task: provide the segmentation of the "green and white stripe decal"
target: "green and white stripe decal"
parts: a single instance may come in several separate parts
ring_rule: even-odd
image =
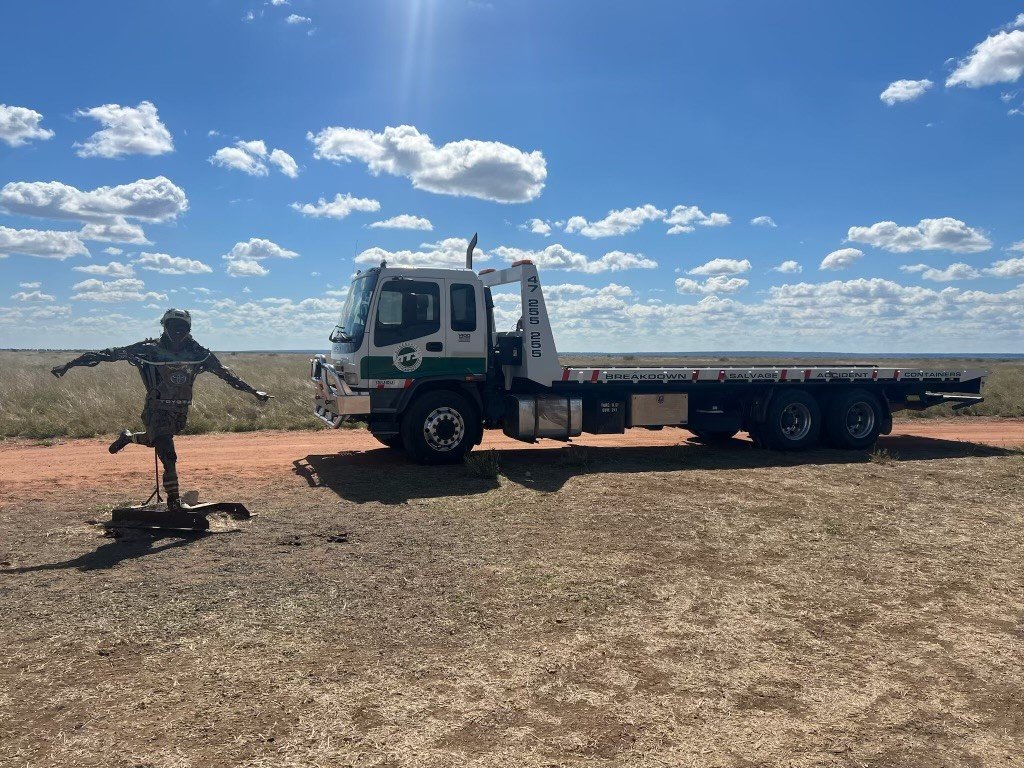
[[[360,364],[360,379],[414,379],[429,376],[446,376],[461,377],[468,375],[483,375],[486,371],[486,357],[424,357],[414,371],[404,371],[395,366],[393,356],[364,356]]]

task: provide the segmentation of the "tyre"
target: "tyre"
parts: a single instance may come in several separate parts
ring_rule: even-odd
[[[380,435],[370,432],[376,440],[385,446],[392,449],[400,450],[404,447],[401,434],[391,435]]]
[[[724,443],[730,440],[738,433],[739,429],[731,430],[691,430],[699,442],[707,444],[719,444]]]
[[[821,428],[821,411],[815,399],[805,391],[798,389],[785,389],[776,393],[768,408],[766,422],[758,427],[760,436],[766,446],[772,449],[790,451],[807,449],[817,444]]]
[[[849,450],[863,450],[872,447],[877,441],[882,425],[882,412],[877,397],[861,388],[849,391],[837,393],[826,407],[824,428],[826,441],[832,447]]]
[[[406,450],[412,459],[421,463],[436,464],[459,462],[479,439],[481,428],[481,420],[477,410],[468,399],[457,393],[445,389],[424,393],[412,403],[403,416],[401,427],[401,436]]]

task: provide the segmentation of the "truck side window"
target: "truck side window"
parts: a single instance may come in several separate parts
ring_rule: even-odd
[[[474,286],[467,284],[453,284],[450,288],[451,326],[452,331],[467,332],[475,331],[477,327],[477,320],[475,294]]]
[[[377,347],[387,346],[433,334],[440,330],[440,292],[438,283],[407,280],[392,280],[385,283],[380,292],[375,326],[374,343]]]

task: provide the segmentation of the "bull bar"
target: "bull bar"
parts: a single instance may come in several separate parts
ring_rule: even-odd
[[[348,385],[331,364],[327,363],[325,355],[320,354],[310,359],[310,377],[315,387],[315,399],[314,414],[327,425],[336,429],[345,421],[355,416],[369,415],[371,408],[369,394],[355,392]]]

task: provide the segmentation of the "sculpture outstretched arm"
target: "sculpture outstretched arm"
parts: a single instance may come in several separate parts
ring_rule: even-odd
[[[136,357],[138,345],[131,345],[127,347],[116,347],[99,351],[87,352],[61,366],[57,366],[51,369],[51,373],[58,378],[62,377],[70,368],[82,366],[93,367],[103,362],[127,361],[132,362]]]
[[[204,370],[213,373],[235,389],[252,394],[263,404],[272,397],[266,393],[256,389],[234,374],[232,370],[228,367],[223,365],[212,352],[204,363]]]

